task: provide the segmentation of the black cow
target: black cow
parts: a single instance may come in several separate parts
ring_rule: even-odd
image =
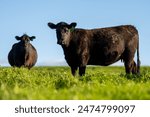
[[[30,37],[26,34],[24,34],[24,35],[20,37],[16,36],[16,38],[15,36],[16,40],[21,41],[19,42],[14,44],[8,55],[8,60],[11,66],[16,67],[14,66],[19,67],[27,67],[29,69],[34,66],[37,60],[37,52],[35,48],[34,49],[33,45],[30,44],[30,41],[34,41],[32,40],[35,39],[35,36]]]
[[[86,29],[75,28],[77,24],[75,23],[68,24],[64,22],[61,22],[57,24],[56,25],[52,23],[48,23],[48,26],[52,29],[56,29],[57,41],[57,43],[61,45],[63,49],[65,56],[65,58],[68,64],[71,68],[72,74],[75,75],[75,73],[79,66],[79,75],[82,75],[81,76],[85,74],[86,65],[99,65],[106,66],[114,63],[118,61],[119,60],[123,60],[125,65],[126,73],[129,74],[132,72],[134,74],[139,74],[140,72],[139,48],[139,38],[137,29],[133,26],[131,25],[127,25],[112,27],[105,28],[91,29],[90,30]],[[134,60],[134,55],[136,51],[137,49],[137,66]]]

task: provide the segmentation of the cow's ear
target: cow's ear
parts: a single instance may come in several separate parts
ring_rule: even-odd
[[[78,23],[73,22],[70,24],[70,28],[74,27],[75,28],[77,24]]]
[[[32,40],[36,38],[37,37],[33,36],[29,38],[31,39],[29,40],[34,41]]]
[[[77,23],[74,22],[70,24],[68,28],[69,28],[71,33],[72,32],[74,31],[77,24]]]
[[[52,29],[56,29],[56,25],[50,22],[49,21],[48,26]]]
[[[16,40],[21,40],[19,36],[15,36]]]

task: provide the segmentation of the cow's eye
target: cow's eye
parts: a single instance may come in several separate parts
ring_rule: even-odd
[[[68,31],[68,29],[65,28],[64,31],[66,34]]]

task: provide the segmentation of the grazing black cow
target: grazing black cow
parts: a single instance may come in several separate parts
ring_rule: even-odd
[[[63,49],[65,56],[65,58],[68,64],[71,68],[72,74],[75,75],[75,73],[79,66],[79,75],[82,75],[81,76],[85,74],[86,65],[99,65],[106,66],[114,63],[118,61],[119,60],[123,60],[125,65],[126,73],[129,74],[132,72],[134,74],[139,74],[140,72],[139,48],[139,38],[137,29],[133,26],[131,25],[127,25],[112,27],[105,28],[91,29],[89,30],[85,29],[75,28],[77,24],[75,23],[68,24],[64,22],[61,22],[57,24],[56,25],[52,23],[48,23],[48,26],[52,29],[56,29],[57,41],[57,43],[61,45]],[[137,66],[134,60],[134,55],[136,51],[137,49]]]
[[[16,36],[16,38],[15,36],[16,40],[21,41],[19,42],[14,44],[8,55],[8,60],[11,66],[16,67],[14,66],[19,67],[27,67],[29,69],[34,66],[37,60],[37,52],[35,48],[34,49],[33,45],[30,44],[30,41],[34,41],[32,40],[35,39],[35,36],[29,37],[28,35],[24,34],[24,35],[20,37]]]

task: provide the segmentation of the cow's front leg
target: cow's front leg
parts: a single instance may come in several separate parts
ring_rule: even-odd
[[[79,75],[82,76],[85,74],[86,66],[81,66],[83,67],[79,67]]]
[[[77,67],[73,66],[71,66],[71,72],[74,77],[76,74]]]
[[[82,76],[85,74],[86,66],[88,62],[89,58],[89,56],[87,52],[86,54],[84,54],[81,56],[79,68],[79,75]]]

